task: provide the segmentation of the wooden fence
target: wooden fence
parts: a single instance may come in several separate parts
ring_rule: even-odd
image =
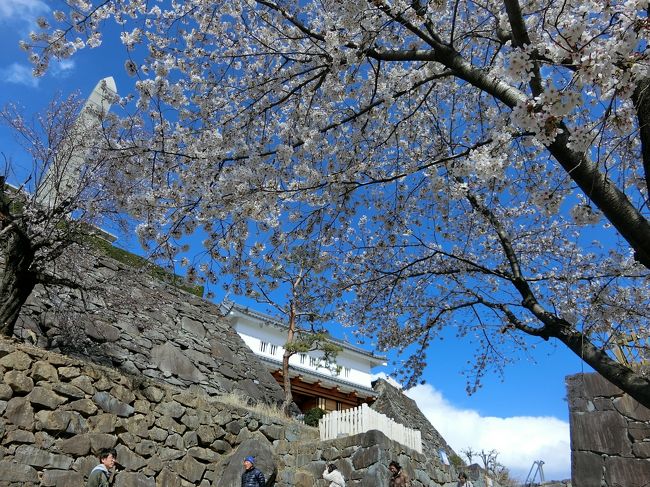
[[[325,415],[319,422],[320,439],[324,441],[339,437],[363,433],[373,430],[379,430],[389,438],[422,454],[422,444],[420,431],[408,428],[401,424],[397,423],[388,417],[369,408],[367,404],[363,404],[359,407],[342,411],[333,411]]]

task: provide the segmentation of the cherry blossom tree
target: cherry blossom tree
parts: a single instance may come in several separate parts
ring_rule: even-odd
[[[282,407],[285,414],[290,415],[294,406],[290,374],[290,360],[293,355],[317,352],[319,366],[337,373],[336,357],[342,348],[333,341],[323,325],[333,316],[328,309],[328,304],[333,302],[331,287],[327,279],[327,274],[332,264],[331,260],[322,255],[319,242],[316,238],[310,242],[302,242],[286,247],[277,243],[267,253],[258,240],[256,248],[252,249],[245,264],[236,261],[232,269],[220,269],[228,273],[251,274],[255,279],[238,278],[227,290],[255,300],[282,316],[287,335],[282,358],[282,375],[285,397]],[[211,280],[217,280],[215,275]]]
[[[105,22],[117,22],[127,54],[124,66],[136,81],[132,122],[149,130],[124,161],[124,171],[148,175],[148,189],[128,202],[132,213],[147,217],[138,234],[171,254],[181,249],[175,241],[201,227],[214,262],[245,261],[257,244],[251,221],[283,242],[318,238],[326,251],[340,260],[331,275],[342,297],[340,320],[377,339],[381,349],[396,347],[409,356],[404,369],[409,383],[417,381],[426,363],[428,343],[449,328],[475,343],[475,363],[468,386],[471,392],[487,369],[499,369],[536,338],[561,342],[602,375],[645,405],[650,407],[650,377],[614,359],[613,348],[626,345],[630,335],[648,338],[650,235],[648,200],[650,153],[647,0],[541,2],[537,0],[468,1],[382,0],[318,1],[277,0],[154,2],[131,0],[68,0],[66,11],[56,11],[23,43],[40,75],[52,58],[66,58],[83,48],[100,46]]]
[[[104,134],[97,126],[80,123],[81,101],[73,95],[65,99],[54,99],[44,113],[33,118],[26,117],[16,106],[7,106],[0,113],[0,120],[11,129],[24,150],[19,161],[12,161],[4,157],[2,175],[0,179],[0,334],[12,337],[20,310],[36,285],[59,286],[83,290],[83,286],[74,275],[74,256],[70,254],[70,249],[88,247],[90,235],[100,233],[92,225],[108,217],[119,217],[113,195],[129,192],[130,182],[113,178],[111,166],[115,161],[111,152],[103,149],[101,140],[117,140],[106,123]],[[9,177],[22,183],[18,186],[12,186],[6,181]],[[85,116],[105,116],[98,112],[89,114],[87,106]]]

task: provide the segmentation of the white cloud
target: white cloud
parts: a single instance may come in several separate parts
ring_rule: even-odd
[[[420,409],[432,424],[458,454],[465,448],[470,447],[475,451],[496,449],[499,453],[498,460],[509,469],[513,477],[524,480],[534,461],[541,460],[545,462],[543,467],[546,479],[560,480],[570,478],[570,450],[569,423],[554,417],[530,417],[526,416],[504,417],[481,416],[477,411],[457,408],[444,398],[441,393],[428,384],[416,386],[405,393],[418,403]]]
[[[31,87],[37,87],[39,83],[39,79],[34,77],[32,74],[32,67],[18,63],[14,63],[4,68],[0,68],[0,82],[25,85]]]
[[[75,61],[68,59],[61,59],[63,60],[56,61],[51,64],[51,73],[53,77],[60,78],[65,78],[69,76],[74,69],[75,65]]]
[[[14,22],[18,21],[25,22],[31,22],[40,15],[44,15],[51,10],[43,0],[0,0],[0,22]]]

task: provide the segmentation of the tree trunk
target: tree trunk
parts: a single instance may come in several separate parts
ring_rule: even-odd
[[[641,152],[643,164],[646,187],[646,191],[650,191],[650,92],[650,78],[645,78],[640,80],[632,98],[637,112],[641,145]]]
[[[551,335],[558,339],[603,377],[640,403],[642,405],[650,409],[650,379],[639,373],[619,363],[611,358],[602,350],[593,345],[585,335],[567,326],[558,326]]]
[[[1,270],[0,291],[0,334],[7,336],[13,336],[15,325],[22,307],[31,293],[36,283],[35,275],[31,268],[34,258],[34,252],[27,238],[19,231],[12,231],[0,245],[4,246],[3,250],[5,262]]]
[[[289,349],[288,345],[293,343],[295,331],[295,321],[296,317],[294,301],[290,302],[289,319],[289,327],[285,349],[283,356],[282,367],[283,383],[285,395],[283,406],[283,410],[286,415],[290,415],[291,406],[293,402],[289,372],[289,359],[293,354]]]

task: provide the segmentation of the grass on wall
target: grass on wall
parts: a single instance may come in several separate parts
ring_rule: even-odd
[[[170,272],[140,256],[120,248],[114,246],[109,242],[103,238],[94,235],[89,237],[89,242],[92,247],[100,251],[105,255],[130,267],[138,270],[145,269],[151,276],[164,282],[201,298],[204,293],[204,286],[190,284],[182,277]]]

